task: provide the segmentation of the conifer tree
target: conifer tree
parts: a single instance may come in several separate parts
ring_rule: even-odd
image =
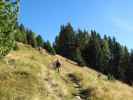
[[[20,24],[20,26],[17,22],[16,28],[17,32],[16,30],[15,36],[15,40],[19,42],[25,43],[26,45],[27,41],[27,36],[26,29],[23,24]]]
[[[42,35],[38,35],[36,38],[37,46],[39,47],[43,47],[44,40],[43,39],[41,36]]]
[[[18,0],[14,1],[10,0],[0,0],[0,57],[2,57],[6,55],[7,53],[8,55],[8,52],[14,48],[15,44],[14,38],[14,34],[16,31],[15,27],[17,22],[17,18],[19,10],[19,2]]]
[[[120,62],[118,68],[119,75],[119,79],[124,81],[126,78],[126,71],[129,66],[129,53],[127,47],[122,47],[121,54]]]
[[[30,45],[35,48],[36,46],[37,48],[36,38],[35,37],[35,33],[30,30],[28,30],[26,31],[27,35],[27,43]]]
[[[99,62],[100,58],[99,60],[100,54],[100,49],[101,51],[100,44],[99,43],[101,39],[99,35],[99,33],[98,35],[95,31],[91,31],[91,36],[89,41],[88,44],[87,44],[82,52],[83,52],[83,57],[86,62],[88,66],[94,67],[95,69],[99,69],[100,65],[99,67]]]
[[[133,50],[131,50],[131,52],[129,56],[129,66],[127,67],[125,77],[126,75],[126,82],[131,85],[133,85],[133,76],[132,78],[133,74]]]
[[[51,54],[55,55],[56,53],[53,47],[52,47],[50,42],[48,41],[46,42],[44,42],[43,47],[45,49]]]
[[[100,69],[100,71],[106,74],[108,73],[109,62],[111,53],[110,52],[108,41],[105,35],[101,45],[100,58],[99,57],[100,61],[100,65],[99,63]]]
[[[61,54],[61,55],[66,57],[72,59],[72,51],[75,47],[75,39],[74,32],[73,28],[69,22],[66,26],[61,26],[61,30],[59,34],[58,39],[55,44],[56,44],[57,48],[58,48],[57,53]]]

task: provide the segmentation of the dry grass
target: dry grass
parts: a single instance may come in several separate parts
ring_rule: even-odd
[[[73,74],[74,76],[80,80],[80,84],[82,88],[82,89],[87,90],[88,95],[90,99],[91,100],[132,100],[133,98],[133,88],[129,86],[118,81],[108,81],[106,76],[105,76],[101,74],[99,78],[99,73],[91,69],[89,69],[85,67],[78,67],[75,63],[57,55],[55,56],[50,55],[46,52],[44,50],[43,54],[27,45],[22,45],[24,44],[19,43],[19,50],[15,51],[13,51],[2,60],[0,60],[0,66],[1,64],[0,71],[0,100],[78,100],[76,96],[72,95],[77,92],[72,82],[68,77],[69,74]],[[58,73],[52,69],[48,68],[49,64],[56,59],[57,58],[58,58],[62,61],[63,65],[62,69],[61,69],[60,73]]]

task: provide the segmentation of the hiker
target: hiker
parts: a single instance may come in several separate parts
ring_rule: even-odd
[[[101,78],[102,76],[102,74],[100,73],[98,73],[97,78]]]
[[[55,67],[59,73],[61,67],[61,63],[58,58],[55,62]]]
[[[39,47],[37,48],[40,53],[42,53],[42,49],[43,48]]]
[[[62,65],[59,59],[56,60],[50,64],[49,63],[49,68],[56,70],[59,72]]]

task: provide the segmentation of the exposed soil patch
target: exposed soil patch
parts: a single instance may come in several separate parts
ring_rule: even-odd
[[[73,83],[74,87],[75,88],[77,92],[73,94],[73,95],[77,97],[78,100],[90,100],[90,89],[84,89],[80,83],[81,80],[75,75],[73,74],[68,74],[68,76],[69,80]]]

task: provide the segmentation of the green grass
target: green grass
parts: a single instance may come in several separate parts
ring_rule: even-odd
[[[72,94],[78,93],[78,92],[74,86],[74,83],[70,80],[68,76],[69,74],[73,74],[78,80],[80,80],[81,89],[81,93],[83,93],[87,90],[88,95],[85,92],[85,96],[86,95],[89,96],[90,100],[132,100],[133,96],[133,88],[129,86],[118,81],[109,81],[106,76],[105,76],[101,74],[101,77],[97,77],[99,73],[91,69],[84,67],[79,67],[76,65],[69,62],[69,61],[62,57],[57,55],[55,56],[49,55],[44,49],[43,53],[42,53],[35,49],[27,45],[24,45],[20,43],[18,43],[18,49],[19,50],[10,52],[5,58],[0,60],[0,100],[77,100],[77,97]],[[49,64],[57,58],[59,58],[63,64],[60,73],[54,70],[49,68]]]

